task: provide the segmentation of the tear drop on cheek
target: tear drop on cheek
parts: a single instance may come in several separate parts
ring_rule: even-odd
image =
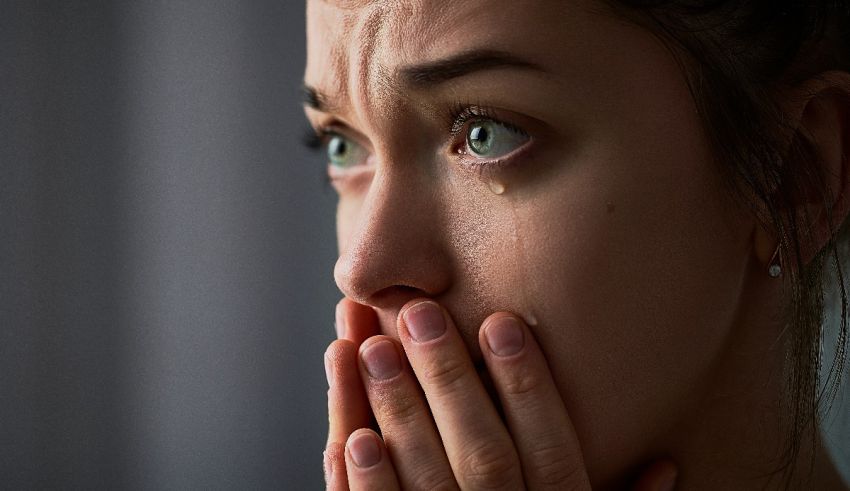
[[[504,184],[498,181],[494,180],[489,182],[489,187],[492,192],[497,195],[501,195],[504,193],[506,189]]]
[[[520,271],[526,271],[530,263],[529,259],[526,254],[524,236],[521,230],[521,222],[519,208],[522,206],[518,200],[518,196],[514,195],[508,198],[511,208],[512,227],[511,236],[514,250],[512,255],[514,262],[514,269],[518,275]],[[535,315],[530,311],[532,303],[529,291],[529,287],[526,283],[530,281],[528,277],[518,276],[516,283],[521,296],[517,300],[522,302],[520,311],[526,311],[520,315],[527,326],[534,327],[538,325],[538,321]],[[496,181],[490,181],[490,188],[495,194],[500,195],[505,192],[504,184]]]

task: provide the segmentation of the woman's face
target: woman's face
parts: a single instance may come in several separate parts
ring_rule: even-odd
[[[384,333],[395,337],[396,316],[404,303],[420,295],[434,298],[451,313],[476,361],[480,360],[476,332],[485,316],[504,309],[526,317],[543,349],[579,435],[590,474],[601,477],[636,462],[662,444],[666,432],[693,413],[713,375],[712,368],[736,322],[748,268],[753,268],[753,221],[731,201],[711,154],[680,66],[657,37],[588,1],[327,1],[308,1],[308,59],[305,81],[315,92],[307,112],[313,127],[327,131],[333,184],[339,194],[338,231],[340,256],[334,271],[343,294],[378,311]]]

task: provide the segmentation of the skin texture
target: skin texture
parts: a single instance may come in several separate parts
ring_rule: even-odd
[[[553,393],[545,412],[548,429],[562,428],[560,462],[581,469],[580,484],[621,488],[657,457],[668,455],[677,463],[681,488],[731,489],[777,484],[766,475],[776,468],[783,434],[778,415],[784,343],[779,332],[782,282],[765,274],[777,241],[731,199],[712,156],[679,64],[657,37],[590,2],[446,2],[308,2],[308,61],[304,83],[322,92],[323,110],[306,109],[314,128],[331,128],[364,148],[362,162],[345,169],[331,168],[332,182],[340,196],[337,218],[340,256],[335,268],[335,280],[347,298],[337,310],[342,340],[329,348],[331,434],[328,458],[341,486],[339,465],[354,485],[360,478],[344,445],[367,431],[373,412],[387,443],[377,472],[387,479],[409,476],[404,460],[420,453],[434,470],[450,466],[462,486],[458,462],[474,416],[461,413],[476,406],[482,430],[514,443],[504,458],[530,472],[517,435],[543,426],[518,430],[520,403],[504,407],[507,430],[488,398],[503,400],[507,374],[526,372],[545,379],[540,394]],[[459,152],[466,133],[451,134],[451,108],[470,104],[491,107],[494,118],[522,129],[530,140],[500,166]],[[439,83],[409,85],[402,76],[404,68],[480,48],[505,51],[537,68],[490,68]],[[528,364],[500,365],[489,358],[481,327],[507,312],[526,330]],[[443,308],[451,326],[441,348],[420,349],[409,338],[402,311],[427,297]],[[373,382],[359,357],[383,340],[395,347],[405,367],[393,393]],[[465,376],[479,372],[496,383],[463,382],[465,402],[455,408],[445,387],[428,389],[428,372],[468,356]],[[422,419],[424,448],[404,449],[403,425],[392,431],[391,405],[416,393],[419,384],[428,396],[407,411],[436,419]],[[790,107],[801,123],[826,133],[846,124],[845,108],[835,101],[815,105],[796,98]],[[832,184],[838,197],[846,192],[846,140],[839,135],[819,139],[838,177]],[[813,462],[819,489],[840,487],[829,459],[804,453],[801,467]],[[839,198],[833,210],[843,221],[848,205]],[[660,476],[648,489],[661,489],[673,471]],[[848,87],[841,75],[825,88]]]

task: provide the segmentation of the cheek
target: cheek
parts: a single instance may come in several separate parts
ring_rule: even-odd
[[[729,209],[719,181],[708,170],[709,164],[688,169],[680,162],[657,157],[652,165],[622,156],[616,159],[594,158],[595,168],[576,172],[551,184],[542,194],[550,195],[522,217],[521,226],[527,241],[524,271],[530,296],[541,322],[535,332],[544,347],[555,376],[574,418],[592,472],[604,475],[631,463],[637,453],[695,401],[713,360],[717,357],[732,323],[740,292],[745,248],[727,218]],[[619,162],[628,162],[627,170],[616,171]]]

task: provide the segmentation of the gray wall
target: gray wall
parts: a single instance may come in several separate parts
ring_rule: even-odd
[[[332,282],[334,194],[324,185],[322,159],[306,154],[298,144],[304,124],[298,99],[303,63],[303,2],[292,0],[218,0],[78,2],[41,0],[0,4],[0,488],[251,489],[321,489],[321,455],[326,428],[323,350],[332,337],[332,307],[339,295]],[[847,427],[847,404],[838,422]],[[850,440],[834,431],[832,441]]]
[[[334,258],[333,194],[322,182],[323,162],[299,148],[303,124],[298,93],[304,60],[304,9],[302,1],[224,1],[71,2],[55,1],[3,2],[0,8],[0,387],[0,488],[23,487],[178,489],[321,489],[321,456],[326,428],[323,350],[332,337],[333,306],[338,295],[331,276]]]

